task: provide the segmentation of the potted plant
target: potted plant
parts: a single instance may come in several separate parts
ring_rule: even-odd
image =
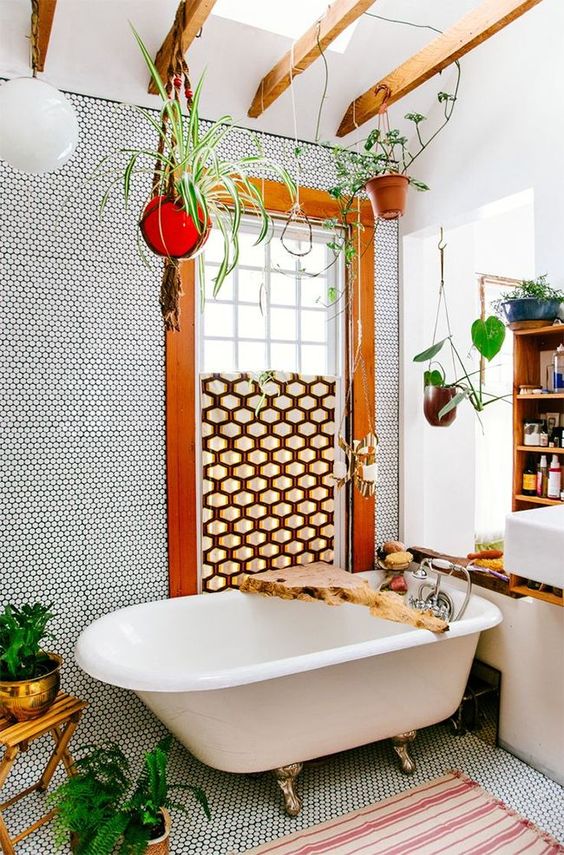
[[[167,778],[167,765],[172,739],[170,734],[151,751],[145,754],[143,770],[135,783],[132,779],[129,762],[120,747],[114,743],[100,747],[88,746],[88,753],[75,762],[75,773],[56,789],[49,798],[56,811],[55,836],[57,848],[64,845],[70,832],[72,849],[78,855],[110,855],[115,852],[125,855],[169,855],[170,808],[187,813],[185,806],[171,798],[171,790],[183,790],[192,793],[209,819],[211,815],[205,794],[200,788],[184,784],[169,784]]]
[[[53,637],[47,630],[47,626],[52,617],[51,607],[38,603],[24,605],[20,608],[7,604],[0,616],[0,714],[14,720],[25,721],[36,718],[44,713],[56,699],[60,686],[60,669],[63,661],[60,655],[42,650],[42,642]]]
[[[447,427],[456,419],[456,408],[463,400],[468,400],[478,415],[489,405],[508,396],[494,396],[483,389],[483,370],[468,372],[451,335],[450,335],[413,357],[413,362],[428,362],[428,367],[424,374],[424,415],[431,426]],[[471,328],[472,343],[483,359],[490,361],[501,351],[505,337],[505,325],[493,314],[485,319],[476,319]],[[459,365],[461,376],[447,384],[444,368],[433,360],[448,341],[451,349],[454,366]],[[480,375],[477,383],[470,378]]]
[[[265,208],[263,196],[258,185],[251,180],[251,173],[267,169],[288,188],[290,203],[295,199],[296,185],[286,170],[265,156],[255,135],[235,125],[232,116],[226,115],[204,126],[199,118],[203,76],[192,94],[186,71],[183,71],[186,99],[184,109],[180,100],[181,77],[176,76],[165,85],[140,36],[132,30],[162,102],[159,121],[151,110],[136,108],[158,140],[157,148],[122,148],[116,153],[119,159],[117,167],[111,167],[107,158],[100,166],[100,171],[112,180],[101,201],[102,213],[113,190],[118,184],[122,186],[126,207],[130,199],[132,180],[136,175],[153,175],[151,199],[144,205],[139,221],[140,233],[147,246],[156,254],[167,259],[163,286],[169,293],[168,300],[161,290],[161,307],[168,328],[178,328],[177,303],[180,287],[178,279],[178,260],[193,257],[201,252],[213,225],[219,229],[223,238],[223,256],[214,279],[213,295],[217,295],[225,279],[237,264],[239,253],[239,230],[243,214],[250,213],[259,217],[258,244],[271,236],[271,219]],[[247,155],[228,155],[229,141],[236,135],[246,134],[256,151]],[[200,281],[203,287],[205,268],[200,255]],[[166,282],[167,272],[177,283]],[[231,148],[240,149],[240,139]]]
[[[511,328],[532,323],[552,323],[558,315],[561,305],[564,301],[564,292],[553,289],[547,281],[548,275],[544,274],[533,280],[524,280],[518,285],[510,290],[503,292],[494,304],[494,308],[499,317],[505,320]]]
[[[363,189],[370,198],[375,218],[397,219],[405,213],[408,185],[414,186],[419,191],[429,190],[428,186],[410,173],[414,162],[450,121],[458,94],[460,79],[460,67],[457,62],[458,75],[453,94],[438,92],[438,101],[443,107],[443,122],[426,140],[423,136],[422,124],[427,118],[419,113],[407,113],[404,118],[413,126],[414,143],[410,146],[408,138],[397,129],[390,128],[387,122],[385,127],[380,126],[372,130],[364,142],[362,151],[357,151],[350,147],[330,146],[338,181],[328,192],[337,200],[343,200],[341,215],[341,225],[350,225],[347,215],[351,212],[355,198]]]

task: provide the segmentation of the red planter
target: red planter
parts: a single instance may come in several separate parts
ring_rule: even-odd
[[[452,387],[443,387],[430,385],[424,387],[424,412],[426,419],[430,425],[440,427],[446,427],[452,424],[456,418],[457,412],[456,406],[439,420],[439,413],[444,406],[449,403],[456,394],[456,389]]]
[[[367,182],[365,188],[371,202],[375,217],[383,219],[397,219],[405,213],[409,180],[407,176],[396,174],[385,174],[374,177]]]
[[[151,199],[144,210],[139,223],[142,235],[148,247],[156,254],[161,256],[179,259],[192,258],[201,250],[208,239],[211,227],[199,232],[192,218],[179,203],[167,196],[161,195]]]

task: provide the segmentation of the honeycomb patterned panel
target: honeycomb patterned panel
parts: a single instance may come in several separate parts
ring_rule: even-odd
[[[249,381],[248,374],[201,374],[202,408],[203,494],[202,581],[204,590],[212,592],[238,586],[241,574],[322,560],[332,562],[334,554],[334,488],[330,478],[334,457],[335,411],[335,378],[277,373],[267,387],[269,393],[265,404],[257,415],[255,411],[259,398],[256,385]]]

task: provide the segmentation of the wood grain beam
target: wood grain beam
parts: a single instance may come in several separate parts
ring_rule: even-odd
[[[345,136],[378,114],[384,100],[384,94],[388,88],[391,94],[387,101],[388,105],[397,101],[482,43],[542,1],[540,0],[485,0],[478,7],[470,12],[454,25],[352,102],[345,113],[337,132],[338,137]]]
[[[292,78],[302,73],[321,55],[320,50],[324,51],[344,30],[374,4],[374,0],[335,0],[328,8],[323,18],[316,22],[294,43],[293,50],[288,51],[260,82],[248,113],[248,117],[257,118],[291,85]]]
[[[39,73],[44,71],[46,58],[57,1],[58,0],[38,0],[38,15],[37,38],[37,62],[36,69]]]
[[[182,54],[185,55],[188,49],[207,20],[213,9],[217,0],[182,0],[176,13],[175,20],[182,21],[181,44]],[[174,51],[174,23],[156,56],[155,64],[163,81],[168,79],[168,71]],[[157,94],[157,89],[151,79],[148,89],[149,94]]]

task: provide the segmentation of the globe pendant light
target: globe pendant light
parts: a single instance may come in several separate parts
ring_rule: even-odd
[[[78,140],[78,121],[73,105],[59,90],[36,77],[38,55],[37,44],[38,12],[37,0],[32,0],[32,15],[31,42],[33,77],[12,79],[0,86],[0,158],[14,168],[27,173],[41,174],[57,170],[67,162],[75,150]]]

